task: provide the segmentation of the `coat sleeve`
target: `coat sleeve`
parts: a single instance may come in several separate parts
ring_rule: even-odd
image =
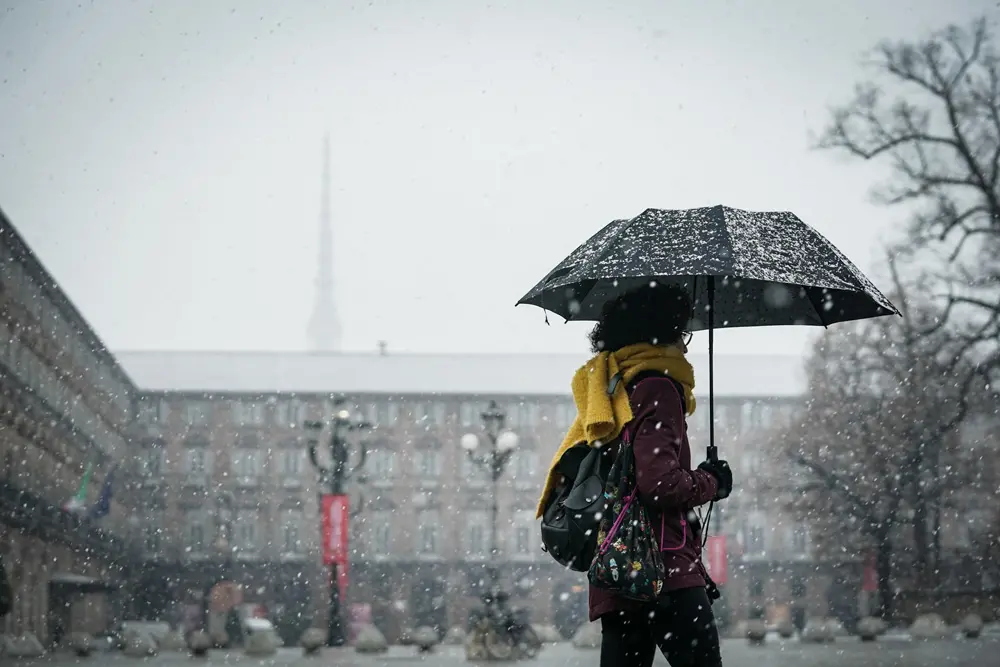
[[[714,476],[702,470],[688,470],[680,465],[680,456],[685,430],[680,396],[667,378],[642,380],[633,390],[631,398],[634,415],[632,443],[635,457],[637,486],[640,497],[647,506],[662,510],[669,509],[687,510],[710,502],[717,494],[717,482]]]

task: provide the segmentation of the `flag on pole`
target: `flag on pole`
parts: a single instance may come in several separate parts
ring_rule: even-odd
[[[88,462],[81,483],[75,496],[70,499],[63,505],[63,509],[68,512],[80,512],[85,510],[86,504],[87,490],[92,470],[92,466]]]
[[[93,519],[98,519],[108,515],[110,512],[110,504],[112,497],[114,475],[118,466],[116,464],[111,469],[106,476],[97,502],[90,508],[89,517]]]

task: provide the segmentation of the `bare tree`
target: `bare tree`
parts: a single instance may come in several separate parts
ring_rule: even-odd
[[[873,66],[877,74],[874,80],[858,86],[851,103],[834,111],[832,122],[820,138],[819,147],[841,151],[864,160],[880,160],[889,164],[893,175],[875,194],[888,205],[906,205],[913,209],[912,242],[939,255],[944,266],[937,289],[944,311],[941,321],[966,340],[986,344],[976,349],[979,358],[996,355],[1000,331],[1000,57],[988,22],[979,20],[968,29],[951,26],[919,42],[884,43],[876,49]]]
[[[876,329],[867,323],[826,331],[816,345],[806,367],[809,381],[808,401],[800,419],[776,441],[784,465],[775,481],[788,509],[809,526],[821,551],[855,559],[871,548],[876,552],[882,616],[892,618],[892,586],[899,523],[903,520],[904,493],[900,487],[898,471],[903,465],[906,455],[902,434],[892,428],[900,421],[889,417],[896,408],[892,396],[871,389],[878,359],[872,355]]]
[[[959,475],[945,472],[959,456],[960,439],[952,437],[966,418],[975,397],[982,392],[987,368],[968,361],[964,346],[972,343],[952,336],[947,328],[936,326],[942,313],[932,302],[912,295],[903,285],[891,254],[888,261],[895,288],[892,298],[905,317],[883,318],[829,330],[821,337],[807,363],[808,399],[799,422],[777,440],[787,470],[777,480],[791,510],[811,525],[817,537],[849,556],[859,557],[865,551],[874,550],[882,616],[892,619],[895,575],[899,566],[913,567],[917,586],[932,587],[941,549],[936,528],[947,499],[967,482]]]

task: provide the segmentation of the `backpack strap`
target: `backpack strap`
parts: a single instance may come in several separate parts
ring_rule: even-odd
[[[649,378],[666,378],[671,380],[675,385],[679,386],[679,383],[670,376],[655,370],[647,370],[639,373],[634,377],[631,383],[634,386]],[[608,396],[612,396],[623,379],[623,374],[619,371],[610,378],[608,387],[606,391]],[[678,392],[681,392],[683,403],[683,391],[681,387]]]
[[[612,375],[609,381],[609,384],[606,392],[608,396],[613,396],[613,395],[623,378],[623,373],[620,371]]]

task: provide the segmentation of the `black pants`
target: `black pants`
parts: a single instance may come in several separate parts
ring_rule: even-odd
[[[708,596],[703,586],[672,591],[663,596],[646,610],[622,613],[612,612],[601,617],[602,628],[601,667],[652,667],[657,645],[672,667],[722,667],[718,633]]]

